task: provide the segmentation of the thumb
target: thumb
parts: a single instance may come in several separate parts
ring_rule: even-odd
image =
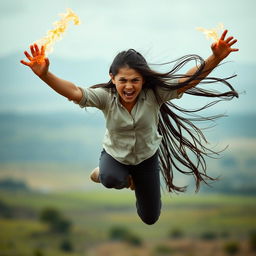
[[[48,67],[50,64],[50,62],[48,58],[45,58],[45,62]]]
[[[213,42],[215,43],[212,43],[211,48],[214,49],[216,48],[217,44],[217,42]]]

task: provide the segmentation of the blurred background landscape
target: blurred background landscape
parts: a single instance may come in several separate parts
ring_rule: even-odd
[[[66,255],[77,256],[159,256],[256,255],[256,249],[256,139],[255,80],[253,75],[256,69],[255,55],[251,45],[255,38],[249,27],[255,23],[255,1],[237,1],[230,13],[228,3],[217,0],[214,5],[222,7],[215,13],[212,2],[199,0],[193,3],[183,0],[178,3],[171,1],[131,1],[125,5],[115,1],[60,1],[31,4],[28,0],[0,1],[0,29],[6,33],[1,42],[0,57],[0,256],[62,256]],[[152,63],[159,63],[173,60],[186,54],[195,53],[205,57],[210,53],[209,42],[194,27],[199,26],[211,28],[222,22],[238,39],[239,52],[229,57],[227,63],[217,68],[212,75],[222,77],[238,74],[230,81],[241,97],[228,102],[221,102],[201,114],[206,115],[224,114],[225,116],[213,123],[205,123],[202,127],[213,126],[204,132],[214,150],[220,150],[228,146],[218,159],[206,159],[210,176],[219,177],[219,181],[213,182],[210,187],[203,184],[199,193],[195,193],[194,181],[190,177],[174,176],[177,184],[190,184],[185,194],[168,194],[163,186],[162,198],[163,202],[162,214],[158,222],[152,226],[143,225],[136,212],[134,192],[127,190],[109,190],[89,181],[90,171],[97,166],[105,129],[104,117],[99,111],[92,109],[86,110],[58,95],[49,88],[28,69],[19,63],[30,43],[43,36],[54,20],[58,20],[57,14],[65,11],[66,6],[72,8],[82,19],[81,27],[70,27],[64,39],[56,44],[54,52],[50,55],[51,71],[58,76],[85,87],[108,80],[108,68],[117,52],[129,48],[137,49]],[[184,108],[194,108],[207,104],[207,100],[186,95],[181,99],[173,102]],[[225,91],[220,85],[210,85],[220,90]]]

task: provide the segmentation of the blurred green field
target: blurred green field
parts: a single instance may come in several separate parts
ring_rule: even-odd
[[[103,189],[99,190],[51,193],[1,191],[0,200],[10,206],[19,209],[29,209],[33,214],[29,216],[25,216],[14,218],[0,218],[0,255],[30,255],[39,256],[36,248],[41,248],[45,255],[53,255],[57,256],[66,255],[99,255],[85,253],[106,243],[109,243],[109,231],[114,227],[123,227],[141,239],[146,247],[166,241],[170,241],[169,235],[172,230],[180,230],[185,238],[194,240],[199,239],[204,234],[209,233],[221,239],[225,237],[229,239],[237,239],[241,241],[247,238],[249,233],[256,230],[256,212],[255,197],[198,194],[188,195],[167,195],[162,196],[163,204],[162,214],[159,221],[152,226],[144,225],[136,214],[134,192],[127,190],[115,190]],[[47,207],[52,207],[57,209],[73,223],[71,233],[58,235],[49,233],[45,224],[40,223],[38,218],[40,211]],[[63,239],[70,239],[76,249],[71,254],[63,253],[57,248]],[[142,255],[138,251],[136,255]]]
[[[46,194],[35,192],[15,192],[1,191],[0,199],[11,206],[17,206],[32,209],[36,214],[46,207],[53,207],[59,210],[69,217],[76,226],[82,227],[89,231],[104,233],[105,230],[114,225],[122,225],[127,227],[147,239],[164,238],[169,230],[174,227],[178,227],[184,229],[187,234],[196,235],[205,230],[224,231],[232,232],[242,234],[256,226],[256,212],[255,197],[237,196],[197,194],[189,195],[167,195],[162,196],[163,206],[162,212],[159,222],[152,226],[148,226],[142,223],[136,214],[134,192],[127,190],[116,190],[102,189],[104,190],[54,193]],[[36,219],[31,221],[37,221]]]

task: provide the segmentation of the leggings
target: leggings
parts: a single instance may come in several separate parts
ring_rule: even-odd
[[[159,172],[158,151],[151,157],[145,160],[137,165],[126,165],[121,163],[116,160],[103,149],[101,153],[99,166],[100,172],[99,178],[101,183],[106,187],[109,188],[121,189],[127,187],[128,183],[128,176],[131,175],[135,186],[136,206],[138,215],[145,224],[151,225],[155,223],[158,219],[160,215],[161,207],[161,202],[160,183]]]

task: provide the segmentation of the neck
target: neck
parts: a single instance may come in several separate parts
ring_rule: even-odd
[[[123,102],[121,99],[121,104],[126,108],[129,113],[131,113],[131,112],[133,108],[136,103],[137,102],[130,102],[132,103]]]

